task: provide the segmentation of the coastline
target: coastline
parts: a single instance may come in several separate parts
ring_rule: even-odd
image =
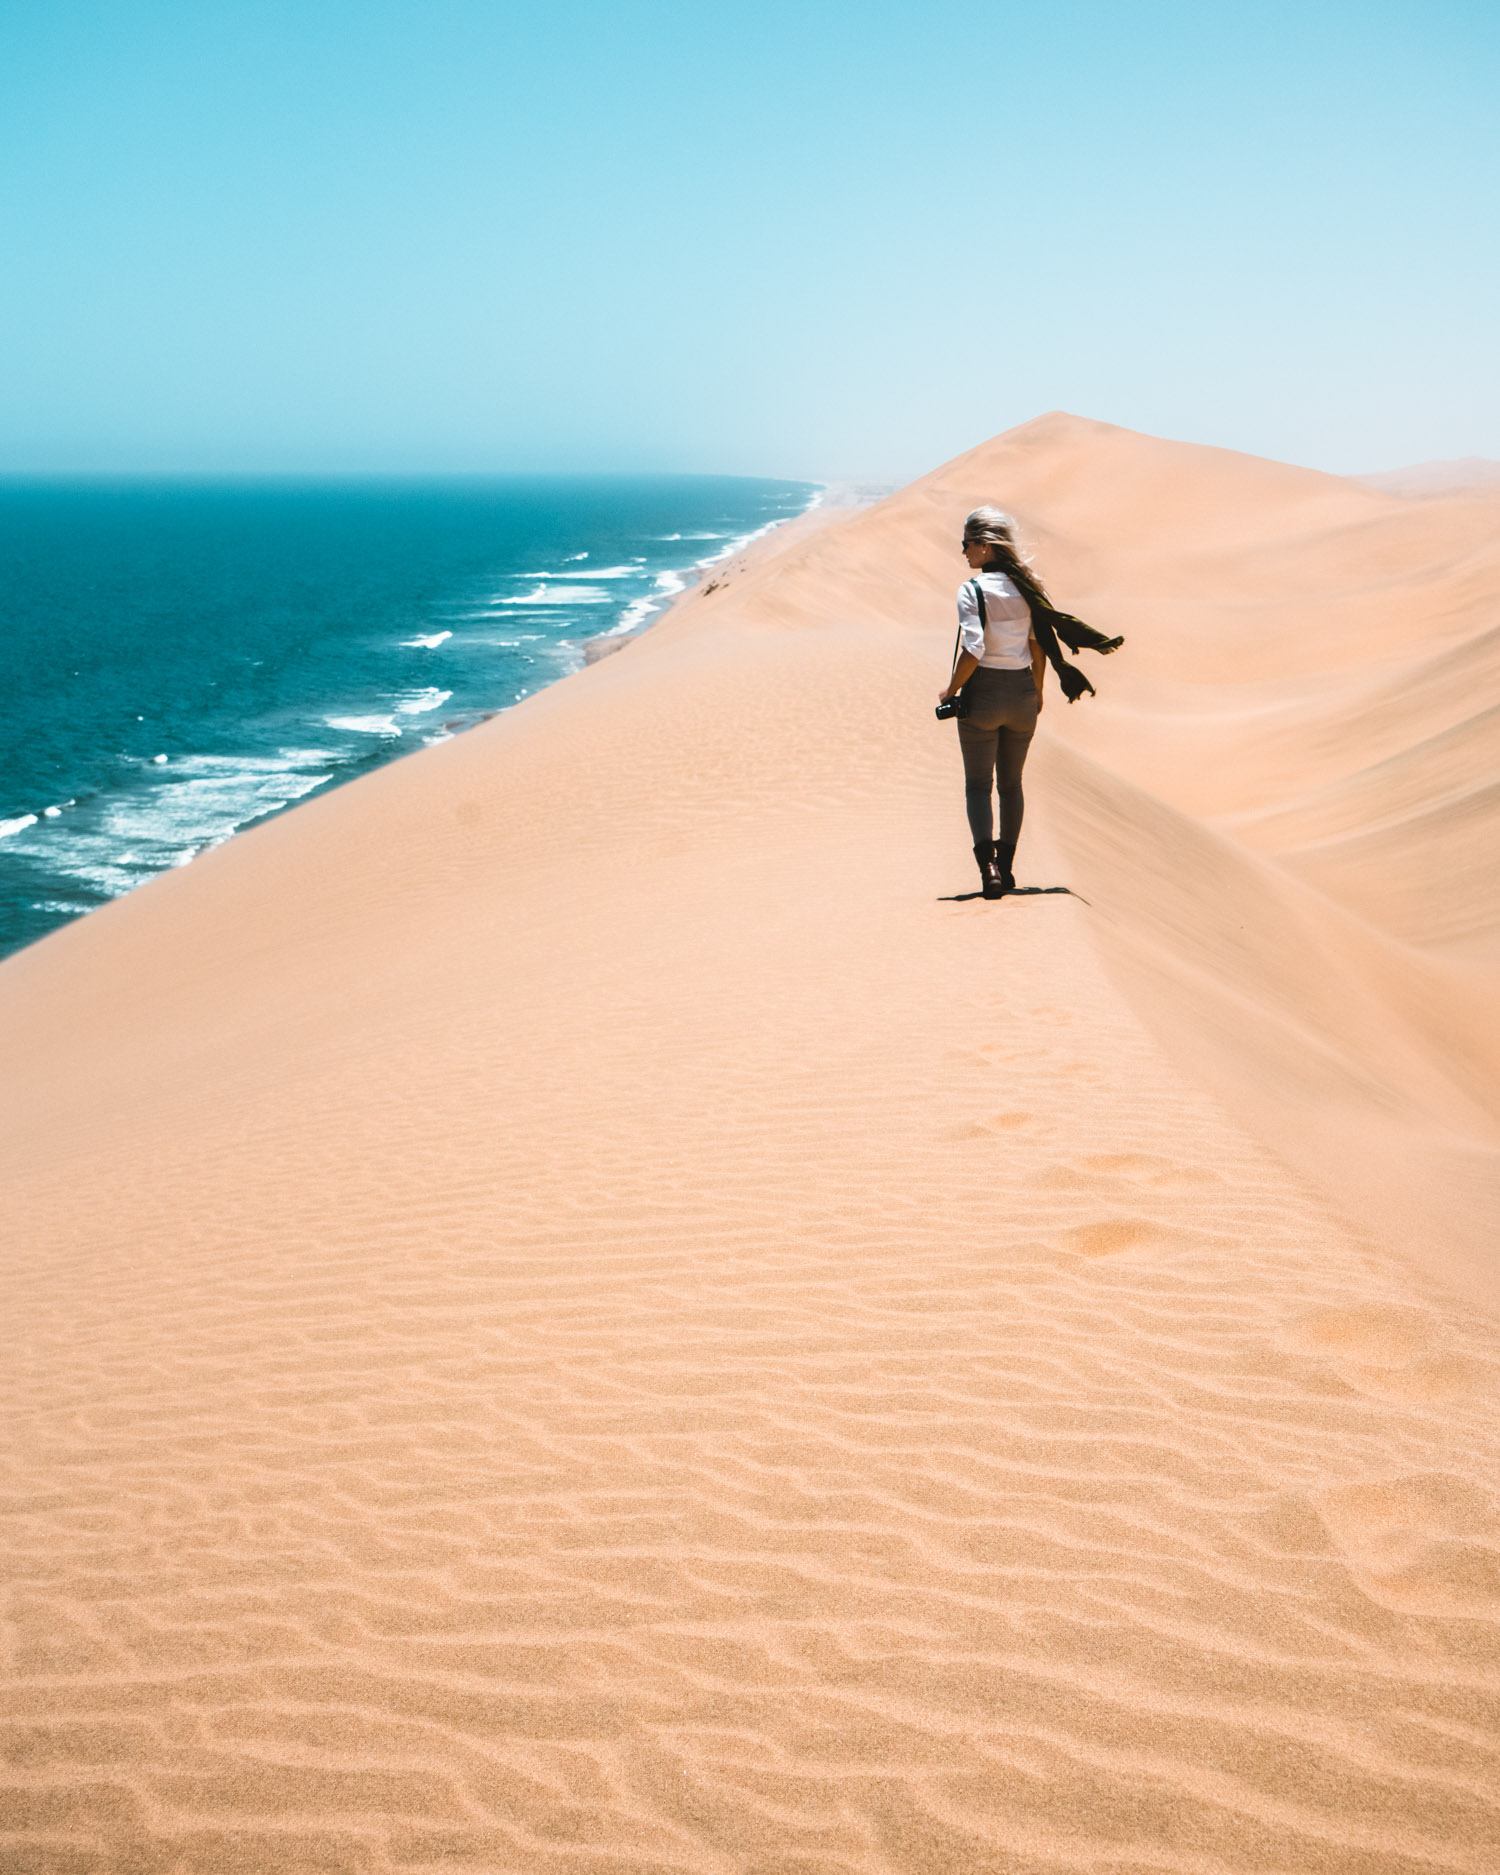
[[[1491,499],[1402,500],[1339,478],[1051,412],[879,499],[799,516],[684,593],[630,641],[475,727],[322,794],[0,962],[0,1152],[11,1216],[7,1591],[5,1834],[28,1865],[381,1868],[757,1867],[952,1875],[1095,1865],[1474,1874],[1500,1835],[1490,1762],[1500,1745],[1500,1319],[1493,1258],[1500,911],[1488,774],[1500,663],[1486,608],[1500,581]],[[1061,603],[1126,636],[1076,710],[1049,696],[1026,786],[1021,894],[978,897],[953,730],[930,707],[950,637],[957,515],[994,498],[1012,509]]]
[[[0,955],[8,955],[358,774],[474,727],[584,664],[587,635],[651,620],[714,565],[819,498],[814,484],[710,476],[622,482],[620,495],[580,477],[576,501],[522,484],[328,484],[301,491],[277,481],[251,492],[165,483],[105,494],[83,481],[51,492],[27,485],[0,517],[0,535],[13,551],[13,650],[37,678],[15,702],[0,821]],[[46,572],[47,545],[76,534],[71,573],[54,582]],[[172,567],[158,600],[166,625],[149,630],[151,565]],[[299,541],[310,558],[305,581],[277,540]],[[382,551],[373,561],[360,544],[378,513]],[[111,529],[128,531],[136,561],[110,551]],[[94,573],[119,583],[113,602],[99,605]],[[224,613],[217,633],[193,624]]]
[[[820,526],[846,517],[852,511],[872,504],[894,490],[894,486],[845,480],[819,485],[819,492],[800,514],[767,525],[743,545],[677,572],[687,583],[656,612],[627,630],[615,630],[572,642],[580,648],[585,664],[589,666],[633,643],[688,596],[718,590],[750,570],[766,553],[781,551]],[[689,571],[697,576],[688,580]]]

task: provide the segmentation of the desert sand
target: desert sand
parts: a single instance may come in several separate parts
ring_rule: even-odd
[[[1490,1875],[1500,1867],[1500,1283],[1496,1271],[1500,492],[1485,484],[1416,495],[1052,412],[870,505],[830,506],[766,537],[623,649],[472,730],[303,804],[0,963],[6,1306],[0,1864],[7,1874],[464,1870],[475,1875]],[[982,500],[1011,508],[1057,601],[1127,643],[1085,667],[1100,693],[1069,708],[1051,681],[1029,768],[1019,881],[1071,891],[977,897],[954,728],[931,714],[951,649],[961,515]]]

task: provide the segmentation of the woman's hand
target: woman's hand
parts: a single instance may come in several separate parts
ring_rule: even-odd
[[[954,693],[950,685],[939,691],[937,700],[939,704],[949,701]]]
[[[1037,695],[1037,706],[1039,712],[1043,706],[1044,696],[1044,681],[1046,669],[1046,658],[1033,633],[1028,639],[1028,648],[1032,663],[1032,669]]]

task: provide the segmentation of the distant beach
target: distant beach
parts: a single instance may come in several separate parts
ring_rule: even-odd
[[[2,955],[323,789],[465,729],[626,641],[718,566],[825,498],[820,484],[736,477],[506,478],[394,482],[0,482],[0,564],[6,568],[7,653],[16,676],[0,709],[0,951]]]
[[[802,514],[776,524],[778,551],[824,520],[870,504],[893,491],[892,484],[844,480],[822,484]],[[669,603],[674,603],[683,595],[697,590],[710,591],[725,588],[747,565],[746,552],[771,531],[766,526],[693,565],[692,578],[684,578],[680,593],[674,593]],[[586,663],[592,663],[623,648],[655,619],[645,618],[584,640],[580,648]]]

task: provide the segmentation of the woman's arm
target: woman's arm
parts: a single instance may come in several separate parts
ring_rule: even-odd
[[[970,651],[962,650],[959,656],[949,685],[939,693],[939,701],[944,701],[953,696],[978,666],[978,660]]]
[[[957,601],[959,636],[959,653],[948,686],[938,694],[940,703],[951,698],[978,667],[985,648],[985,638],[979,615],[975,582],[966,581],[958,590]]]
[[[1043,698],[1043,681],[1046,668],[1046,659],[1045,654],[1033,634],[1029,641],[1029,647],[1038,699],[1038,708],[1042,708]]]

